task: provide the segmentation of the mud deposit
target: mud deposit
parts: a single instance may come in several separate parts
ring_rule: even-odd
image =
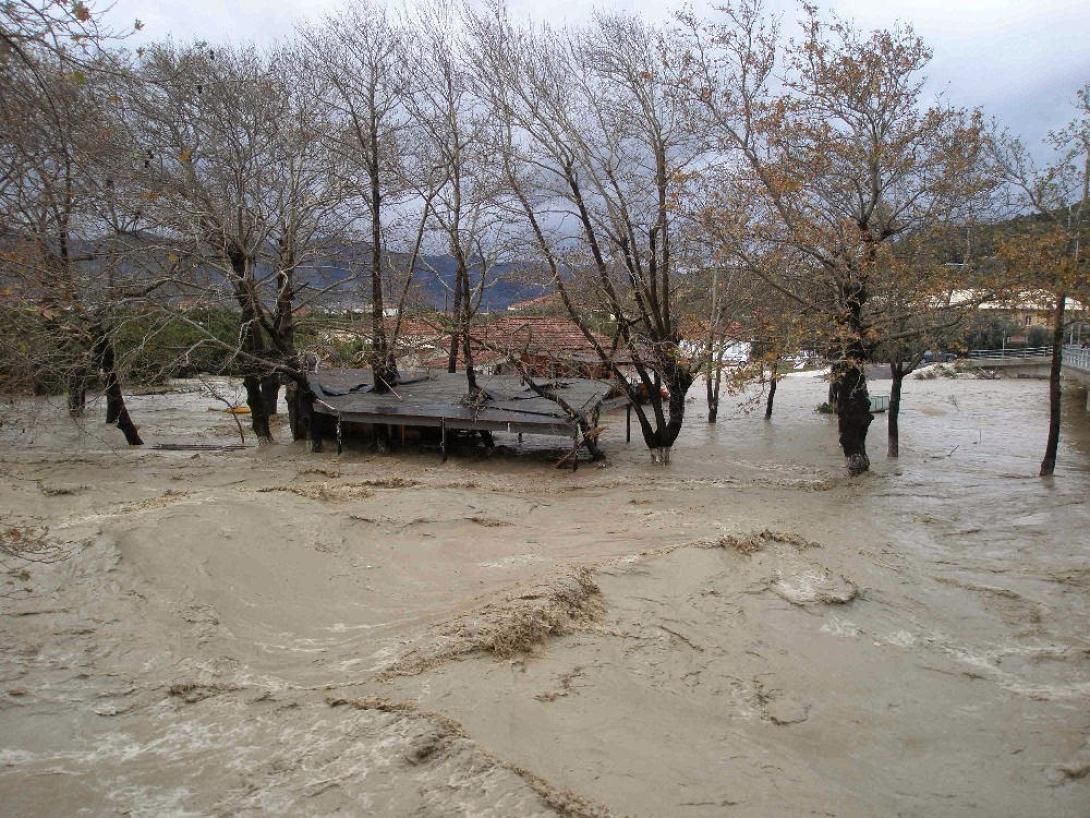
[[[607,419],[608,464],[558,472],[528,439],[520,453],[485,458],[465,452],[441,465],[435,452],[310,454],[289,443],[241,451],[156,451],[150,443],[238,443],[234,421],[197,389],[131,398],[148,448],[123,450],[118,430],[88,420],[78,428],[53,405],[9,401],[0,412],[0,511],[6,551],[0,576],[0,815],[775,816],[1087,816],[1090,808],[1090,426],[1083,392],[1070,395],[1056,478],[1035,478],[1045,431],[1045,384],[1037,381],[907,381],[900,462],[884,459],[884,416],[871,427],[874,473],[856,482],[841,478],[834,420],[813,412],[825,385],[810,375],[783,381],[772,423],[739,411],[708,427],[694,386],[689,421],[668,468],[651,466],[641,443],[623,444],[624,414]]]

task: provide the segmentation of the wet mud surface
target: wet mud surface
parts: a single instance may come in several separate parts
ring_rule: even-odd
[[[290,443],[229,452],[131,450],[94,415],[78,428],[51,403],[8,402],[0,410],[0,505],[6,549],[0,579],[0,815],[179,815],[1084,816],[1090,811],[1090,427],[1083,392],[1069,395],[1056,478],[1036,478],[1047,418],[1043,381],[907,380],[899,462],[884,458],[884,416],[871,426],[872,475],[843,479],[833,420],[813,412],[825,385],[810,375],[783,380],[773,421],[735,410],[708,427],[694,387],[687,426],[667,468],[650,465],[641,443],[623,444],[624,414],[607,418],[607,465],[586,464],[574,473],[552,469],[543,442],[499,440],[518,452],[485,458],[467,451],[440,465],[436,452],[311,454]],[[235,422],[193,384],[184,392],[133,397],[130,407],[148,443],[238,443]]]

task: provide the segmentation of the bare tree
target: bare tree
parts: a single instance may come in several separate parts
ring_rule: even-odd
[[[672,43],[666,35],[628,16],[599,16],[587,30],[519,29],[496,10],[470,16],[474,71],[494,113],[494,149],[501,158],[512,211],[521,214],[534,247],[550,269],[553,283],[571,317],[634,404],[643,436],[654,460],[665,463],[683,422],[686,393],[694,378],[683,350],[674,303],[677,284],[674,251],[676,235],[675,203],[696,153],[690,131],[670,92]],[[612,345],[605,347],[594,337],[594,319],[604,312],[614,328]],[[577,289],[592,294],[583,304],[574,299]],[[621,368],[630,366],[634,380]],[[584,287],[571,286],[579,278]]]
[[[143,443],[123,399],[113,337],[113,314],[146,292],[144,286],[133,287],[113,274],[108,239],[117,228],[116,215],[109,207],[115,192],[110,169],[119,154],[113,136],[115,121],[111,83],[116,67],[106,54],[94,51],[100,43],[80,39],[79,60],[69,59],[62,44],[73,37],[94,37],[93,21],[57,19],[58,10],[44,7],[38,31],[9,31],[10,17],[4,19],[4,52],[0,57],[4,93],[0,97],[0,257],[4,262],[6,283],[18,305],[10,314],[35,317],[28,323],[42,332],[4,338],[6,363],[23,356],[28,362],[28,374],[37,384],[63,383],[68,392],[69,409],[74,416],[83,412],[91,376],[99,371],[105,384],[107,422],[118,425],[130,446]],[[12,4],[3,14],[18,14],[23,4]]]
[[[281,377],[286,376],[305,392],[307,382],[295,356],[292,313],[299,305],[295,298],[303,285],[295,280],[296,270],[317,256],[325,216],[335,210],[337,187],[320,152],[323,125],[310,88],[290,89],[292,64],[283,54],[262,55],[253,51],[159,44],[147,49],[132,83],[131,137],[146,159],[138,170],[156,236],[169,252],[183,254],[190,262],[191,277],[179,287],[215,303],[232,304],[240,316],[237,343],[224,357],[241,367],[254,433],[261,439],[271,439],[270,422]]]
[[[76,0],[6,0],[0,7],[0,65],[5,71],[18,62],[24,68],[35,70],[42,64],[62,62],[70,71],[76,71],[82,66],[90,66],[93,71],[102,67],[96,64],[101,57],[103,47],[111,41],[119,39],[129,33],[115,30],[103,23],[102,14],[94,9],[91,4]],[[40,91],[48,94],[48,81],[39,86]],[[134,20],[133,30],[139,30],[143,26],[139,20]]]
[[[494,205],[497,192],[497,175],[490,148],[483,137],[489,124],[486,110],[472,88],[467,66],[463,60],[464,41],[456,6],[442,0],[419,7],[409,24],[417,36],[411,59],[413,66],[412,91],[405,100],[416,132],[417,166],[440,169],[441,177],[431,198],[429,226],[454,261],[452,325],[447,371],[456,372],[460,344],[469,395],[474,398],[478,391],[470,333],[473,318],[481,303],[488,274],[497,256],[497,213]]]
[[[732,161],[722,166],[726,179],[721,207],[709,209],[705,225],[721,238],[723,252],[811,316],[815,333],[820,332],[831,358],[841,447],[852,475],[869,470],[865,440],[871,416],[864,367],[886,330],[873,310],[899,241],[973,202],[990,180],[982,168],[983,136],[979,114],[940,104],[924,107],[922,72],[932,53],[908,27],[865,33],[840,19],[823,20],[812,6],[805,9],[802,39],[782,44],[777,25],[766,17],[758,1],[722,8],[722,22],[708,24],[683,16],[689,40],[683,88],[718,152]]]
[[[407,60],[408,39],[383,8],[371,2],[361,2],[327,18],[320,27],[303,29],[300,40],[308,67],[321,78],[323,104],[327,107],[332,127],[327,136],[336,169],[343,181],[344,204],[362,203],[370,249],[370,293],[371,333],[369,359],[376,391],[384,392],[397,382],[396,337],[388,337],[385,319],[386,284],[392,277],[387,249],[392,211],[412,196],[414,186],[406,181],[403,151],[409,139],[406,101],[410,91],[410,75]],[[413,275],[411,265],[405,282]],[[395,335],[401,321],[394,324]]]
[[[1076,114],[1065,127],[1049,135],[1048,141],[1054,152],[1053,160],[1042,166],[1038,165],[1020,141],[1006,134],[998,133],[993,141],[996,156],[1009,189],[1013,192],[1017,210],[1031,217],[1022,219],[1014,236],[1001,243],[999,254],[1006,262],[1012,280],[1034,288],[1044,287],[1053,294],[1053,328],[1049,399],[1049,429],[1040,470],[1041,477],[1054,474],[1060,433],[1062,392],[1061,377],[1066,306],[1069,296],[1076,293],[1084,298],[1090,291],[1090,255],[1086,252],[1090,241],[1090,85],[1086,85],[1076,94]]]

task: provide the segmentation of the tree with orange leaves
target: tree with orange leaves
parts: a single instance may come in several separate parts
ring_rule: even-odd
[[[1040,476],[1051,476],[1055,469],[1060,432],[1062,391],[1061,378],[1065,316],[1068,299],[1075,294],[1084,299],[1090,290],[1090,257],[1086,251],[1090,240],[1090,83],[1076,94],[1076,114],[1064,128],[1049,135],[1047,142],[1055,153],[1052,161],[1042,166],[1037,164],[1022,142],[1004,133],[997,134],[992,144],[1016,208],[1031,217],[1020,220],[1021,229],[1000,242],[998,253],[1010,274],[1012,284],[1034,289],[1046,288],[1054,297],[1049,399],[1049,429],[1040,470]]]
[[[991,183],[984,160],[982,120],[977,112],[923,101],[923,71],[931,57],[931,51],[908,26],[863,33],[845,20],[822,18],[814,7],[805,5],[801,39],[784,42],[777,22],[768,18],[758,0],[721,7],[721,21],[708,24],[683,15],[689,43],[682,88],[714,149],[723,158],[715,188],[721,193],[704,214],[704,225],[718,242],[718,253],[791,301],[812,327],[831,362],[840,441],[851,475],[870,469],[865,440],[872,416],[864,368],[889,330],[883,294],[904,240],[970,209]]]

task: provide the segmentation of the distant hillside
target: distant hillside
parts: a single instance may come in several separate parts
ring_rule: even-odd
[[[328,247],[321,261],[297,268],[296,283],[305,283],[321,293],[315,302],[329,308],[342,309],[359,308],[370,301],[370,246],[361,242]],[[81,262],[89,286],[93,289],[98,281],[103,285],[109,276],[107,269],[112,267],[119,280],[154,279],[158,269],[168,267],[166,243],[152,235],[129,236],[107,248],[95,242],[80,240],[72,243],[73,254],[90,258]],[[540,296],[548,290],[545,276],[530,263],[520,261],[496,264],[489,270],[481,308],[485,311],[504,311],[510,304]],[[427,255],[417,262],[414,276],[416,301],[441,310],[452,298],[455,275],[455,259],[448,255]],[[219,290],[223,277],[222,271],[210,265],[201,265],[186,274],[191,283]],[[168,300],[200,298],[200,289],[174,284],[156,290],[156,297]],[[391,264],[404,268],[409,262],[405,254],[391,253]],[[272,277],[273,269],[267,264],[258,264],[259,278]],[[480,264],[471,267],[471,282],[474,287],[479,283]],[[396,300],[398,293],[386,292],[387,299]],[[5,280],[5,271],[0,270],[0,284]],[[178,254],[184,256],[185,250],[179,249]],[[8,245],[15,240],[7,236]]]
[[[340,307],[360,306],[369,291],[369,248],[342,250],[352,255],[341,255],[339,261],[334,258],[319,265],[298,270],[297,277],[308,282],[316,288],[333,288],[322,301],[328,305]],[[521,262],[495,264],[489,271],[481,307],[485,311],[502,311],[513,303],[542,295],[549,289],[534,272],[532,266]],[[428,255],[417,263],[414,278],[428,305],[437,308],[449,307],[455,280],[455,259],[448,255]],[[470,271],[473,287],[479,283],[480,267],[475,265]],[[407,263],[407,259],[400,255],[392,255],[394,264]]]

